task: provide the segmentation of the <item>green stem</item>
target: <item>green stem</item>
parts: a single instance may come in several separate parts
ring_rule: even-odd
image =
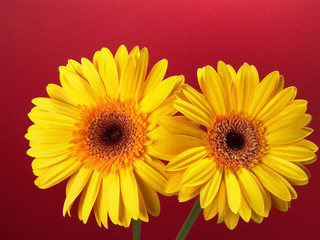
[[[141,228],[141,223],[140,219],[136,220],[133,220],[133,240],[140,240]]]
[[[199,199],[199,197],[194,205],[194,206],[185,222],[180,231],[176,239],[177,240],[184,240],[189,232],[194,223],[198,216],[201,210]]]

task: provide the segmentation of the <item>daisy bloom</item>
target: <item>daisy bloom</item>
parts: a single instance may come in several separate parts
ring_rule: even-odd
[[[296,87],[284,88],[284,79],[277,71],[270,73],[260,82],[256,68],[245,63],[237,72],[229,65],[219,62],[217,73],[210,65],[198,70],[198,79],[203,95],[188,85],[183,86],[174,105],[184,116],[164,117],[158,120],[161,126],[155,144],[151,147],[168,161],[167,170],[172,173],[166,187],[167,193],[178,193],[179,201],[183,202],[199,195],[202,210],[206,221],[218,215],[218,224],[224,221],[229,229],[235,229],[240,217],[246,222],[252,219],[259,224],[268,215],[272,205],[281,211],[287,211],[290,206],[291,200],[297,198],[297,194],[292,185],[307,185],[310,175],[305,166],[315,161],[316,157],[317,145],[305,139],[313,130],[307,127],[311,120],[311,116],[305,113],[307,108],[307,100],[295,100],[296,92]]]
[[[63,207],[63,215],[70,214],[70,210],[75,200],[81,195],[78,206],[78,217],[86,224],[92,209],[99,226],[103,225],[108,228],[108,216],[113,223],[127,227],[130,225],[131,219],[148,221],[148,213],[154,216],[158,216],[160,212],[160,205],[157,192],[165,194],[164,189],[168,176],[164,170],[165,166],[154,153],[153,158],[149,154],[149,149],[153,142],[153,135],[149,133],[157,128],[157,119],[162,116],[174,115],[176,111],[173,105],[175,94],[181,87],[184,81],[183,76],[174,76],[163,80],[167,67],[167,60],[161,60],[153,66],[148,76],[146,77],[149,59],[147,48],[140,50],[136,46],[129,54],[126,47],[121,45],[114,56],[106,47],[96,52],[92,62],[85,58],[81,58],[81,63],[69,59],[67,66],[59,67],[61,87],[52,83],[47,86],[47,92],[50,98],[35,98],[32,102],[36,105],[28,115],[34,124],[29,128],[26,137],[30,142],[30,148],[26,154],[35,158],[32,163],[33,172],[37,177],[35,184],[42,189],[49,188],[68,178],[66,189],[66,197]]]

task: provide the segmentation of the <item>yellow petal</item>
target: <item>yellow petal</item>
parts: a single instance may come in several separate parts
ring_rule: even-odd
[[[308,180],[308,177],[303,170],[293,163],[290,162],[274,156],[268,155],[267,155],[261,159],[263,163],[282,175],[283,176],[287,178],[302,181],[304,181]]]
[[[84,195],[83,193],[87,190],[88,186],[86,185],[83,190],[79,201],[78,208],[78,216],[80,221],[84,220],[83,219],[82,214],[82,212],[83,208],[82,210],[84,199],[83,195]]]
[[[236,75],[236,71],[234,69],[231,65],[227,64],[227,67],[229,72],[231,76],[231,79],[234,79]]]
[[[139,218],[141,221],[148,222],[149,220],[148,214],[146,206],[144,202],[144,199],[140,189],[139,184],[137,184],[138,188],[138,192],[139,206]]]
[[[312,133],[313,131],[314,130],[307,128],[303,128],[305,129],[293,130],[288,130],[278,131],[270,134],[266,136],[266,140],[268,144],[272,145],[283,144],[287,144],[295,142],[300,140],[306,137]]]
[[[235,81],[233,82],[236,86],[237,92],[237,106],[238,104],[237,110],[240,112],[247,112],[252,100],[254,92],[254,78],[250,67],[246,62],[241,68],[241,70],[239,70],[239,78],[236,77]]]
[[[207,88],[207,92],[203,92],[209,102],[212,108],[217,115],[226,114],[228,113],[229,106],[228,105],[226,91],[224,86],[220,78],[220,77],[214,69],[210,66],[206,66],[205,71],[205,79],[204,77],[205,84]]]
[[[139,209],[138,192],[136,180],[134,175],[131,169],[127,168],[122,168],[119,170],[120,178],[121,191],[123,199],[123,200],[125,207],[128,211],[133,219],[138,219],[139,213]]]
[[[308,161],[303,162],[303,165],[306,165],[314,163],[316,160],[317,162],[317,155],[316,157]]]
[[[143,161],[139,160],[135,160],[133,164],[134,164],[134,171],[140,178],[151,186],[157,191],[165,195],[164,188],[167,182],[167,179],[157,171]]]
[[[86,185],[90,178],[93,170],[84,168],[82,167],[77,174],[69,190],[66,198],[64,203],[63,210],[63,215],[65,216],[66,213],[70,208],[75,200],[79,195],[82,191]]]
[[[202,159],[208,155],[208,153],[205,146],[201,146],[199,147],[191,148],[181,153],[175,157],[167,164],[167,168],[165,168],[169,171],[178,171],[189,167],[189,166],[197,161]]]
[[[65,160],[63,162],[59,163],[56,165],[51,167],[37,178],[35,181],[35,186],[36,184],[39,188],[44,189],[49,188],[59,183],[64,180],[70,176],[79,169],[79,168],[81,164],[73,158]]]
[[[38,125],[43,128],[56,128],[68,130],[73,130],[74,128],[75,123],[77,122],[76,119],[69,117],[65,115],[56,114],[51,112],[43,111],[44,110],[38,111],[33,109],[28,115],[28,116],[31,120],[32,121]]]
[[[143,98],[139,104],[141,113],[142,112],[151,112],[155,109],[162,103],[163,103],[165,99],[169,96],[171,92],[177,84],[181,81],[182,81],[181,77],[175,76],[176,77],[171,77],[163,81]]]
[[[174,106],[177,110],[190,119],[205,126],[209,127],[211,122],[211,119],[201,110],[195,106],[190,103],[187,102],[180,99],[179,99],[174,102]]]
[[[281,74],[280,76],[279,83],[276,89],[275,90],[274,95],[275,95],[281,91],[283,90],[284,86],[284,78]]]
[[[216,171],[216,162],[211,158],[205,158],[207,159],[202,159],[196,162],[189,167],[185,172],[182,178],[181,183],[182,185],[190,187],[197,186],[198,186],[204,183],[210,179],[215,171]]]
[[[283,145],[285,146],[275,146],[269,149],[268,155],[269,154],[273,156],[289,161],[294,162],[301,162],[308,161],[315,158],[316,157],[315,153],[311,150],[304,147],[288,145]]]
[[[70,177],[67,183],[66,188],[66,195],[68,195],[72,185],[73,185],[75,179],[76,179],[77,174],[78,173],[74,174],[71,176]],[[68,210],[68,214],[71,218],[71,213],[70,211],[72,207],[73,204],[71,204]]]
[[[271,195],[272,203],[272,205],[278,209],[279,211],[286,212],[288,211],[290,205],[289,204],[287,201],[284,201],[280,199],[273,195]]]
[[[307,180],[303,180],[291,179],[287,178],[288,182],[290,182],[290,184],[297,186],[302,186],[308,184],[309,180],[309,179],[311,176],[311,175],[307,168],[301,163],[295,162],[297,163],[293,163],[303,170],[308,177],[308,179]]]
[[[47,168],[35,168],[33,169],[32,170],[33,174],[38,177],[39,176],[40,176],[49,169]],[[54,166],[53,164],[52,167]]]
[[[108,217],[107,198],[107,191],[108,185],[107,187],[106,182],[102,176],[100,178],[100,183],[101,181],[99,192],[94,206],[95,210],[95,213],[97,221],[98,221],[97,216],[98,215],[100,220],[107,229],[108,227]],[[101,226],[101,223],[100,224]]]
[[[207,219],[207,221],[211,219],[216,216],[216,215],[218,212],[218,197],[215,197],[213,201],[208,205],[209,206],[203,209],[203,214],[206,221]]]
[[[44,129],[37,124],[35,124],[31,125],[29,128],[28,126],[27,132],[38,131],[42,131],[40,130]]]
[[[260,224],[263,220],[263,216],[258,215],[258,214],[253,211],[252,212],[251,217],[255,222]]]
[[[186,84],[185,83],[182,87],[183,92],[190,102],[199,109],[210,118],[213,114],[212,110],[209,104],[203,95],[190,86]]]
[[[147,62],[149,62],[149,53],[147,48],[145,47],[141,50],[140,55],[140,59],[143,53],[146,57]]]
[[[123,72],[126,64],[128,60],[128,53],[127,48],[123,45],[121,45],[118,49],[115,55],[115,57],[114,59],[116,63],[118,74],[118,78],[120,79]]]
[[[137,62],[140,57],[140,51],[138,46],[135,46],[131,51],[129,54],[129,58],[132,57],[134,58],[136,62]]]
[[[106,90],[103,82],[99,74],[92,63],[87,59],[86,58],[82,58],[81,60],[84,76],[85,78],[89,83],[95,93],[99,96],[105,96],[106,94]]]
[[[283,177],[279,175],[279,177],[281,180],[286,186],[290,192],[292,200],[293,199],[297,199],[297,193],[291,184]]]
[[[203,138],[207,134],[202,130],[201,130],[199,126],[196,125],[187,119],[180,116],[176,116],[174,117],[170,116],[166,116],[161,118],[158,120],[160,126],[167,130],[169,132],[173,134],[181,134],[190,136],[198,138]]]
[[[220,61],[219,60],[217,67],[218,73],[226,91],[226,95],[228,99],[228,102],[230,102],[231,94],[230,96],[231,84],[233,78],[230,71],[229,70],[227,66],[224,62]]]
[[[93,58],[92,63],[93,64],[95,68],[99,73],[100,75],[99,69],[99,65],[98,67],[99,63],[101,63],[102,62],[101,57],[101,51],[96,51],[94,54]],[[72,64],[71,65],[69,64],[68,63],[66,67],[69,68],[69,66],[72,70],[72,67],[73,69]]]
[[[236,214],[239,210],[241,202],[241,192],[239,184],[237,179],[233,171],[227,168],[224,171],[225,187],[226,185],[227,200],[231,211]]]
[[[76,119],[80,119],[80,109],[69,104],[58,100],[47,98],[36,98],[32,100],[32,103],[36,105],[42,109],[46,110],[46,111],[55,113],[68,116]]]
[[[218,216],[218,221],[216,222],[221,223],[225,219],[228,212],[228,206],[226,192],[225,181],[226,180],[222,179],[218,194],[218,211],[219,215]]]
[[[59,143],[67,143],[72,140],[73,136],[73,135],[72,131],[63,129],[40,129],[42,130],[37,130],[29,131],[25,136],[27,139],[35,142],[47,144],[45,143],[54,143],[52,144]]]
[[[268,167],[259,163],[252,168],[252,170],[264,187],[272,193],[281,199],[285,201],[290,201],[291,199],[291,195],[288,189],[284,183],[279,179],[278,174]]]
[[[251,176],[254,180],[256,184],[259,188],[260,191],[263,198],[264,208],[264,213],[260,215],[267,218],[271,209],[271,201],[270,192],[262,186],[261,182],[259,180],[252,171],[248,171]],[[282,181],[282,178],[279,174],[278,176],[280,180],[281,179]],[[254,212],[253,208],[252,211],[253,212]]]
[[[296,142],[293,144],[292,145],[299,147],[307,148],[308,149],[314,152],[317,152],[319,148],[318,147],[317,145],[310,141],[305,139],[302,140],[297,142]]]
[[[240,168],[236,173],[243,193],[251,208],[260,215],[264,215],[264,201],[263,196],[258,186],[255,181],[252,177],[248,170],[244,168]]]
[[[239,210],[239,214],[241,217],[245,222],[249,222],[249,221],[251,217],[251,208],[248,203],[245,197],[242,192],[241,199],[241,204]]]
[[[237,226],[239,219],[239,214],[234,214],[233,212],[229,211],[224,221],[227,227],[231,230],[232,230]]]
[[[64,154],[52,157],[39,157],[35,158],[32,162],[32,167],[33,169],[37,169],[46,168],[56,164],[56,163],[60,162],[68,158],[69,153],[65,153],[67,154]]]
[[[59,101],[64,102],[71,105],[76,106],[76,104],[65,91],[63,88],[55,84],[48,84],[46,88],[46,90],[48,94],[50,97],[51,98]]]
[[[179,171],[181,172],[176,172],[176,173],[171,175],[169,178],[167,183],[165,187],[165,192],[169,194],[174,194],[178,193],[181,187],[181,179],[183,175],[184,171]]]
[[[119,208],[119,214],[117,222],[117,224],[121,226],[128,227],[130,225],[131,221],[131,215],[127,207],[125,206],[121,192],[120,190]]]
[[[144,201],[146,207],[148,212],[153,216],[159,216],[160,212],[160,202],[157,194],[155,190],[147,184],[142,181],[139,177],[137,177],[137,181],[143,197]]]
[[[132,92],[132,83],[133,77],[135,70],[136,66],[136,62],[134,58],[134,57],[131,56],[127,62],[126,66],[125,67],[120,79],[120,94],[121,100],[123,100],[127,98],[132,98],[134,94],[134,92]]]
[[[311,177],[311,175],[308,169],[301,163],[297,163],[299,162],[295,163],[296,165],[300,167],[304,172],[305,170],[305,172],[307,175],[309,179]]]
[[[295,87],[290,87],[281,91],[270,100],[256,117],[258,119],[263,122],[275,115],[283,109],[289,102],[295,98],[296,94],[297,91]]]
[[[250,69],[253,76],[254,89],[257,87],[260,81],[259,79],[259,75],[257,70],[255,66],[251,65],[250,64]]]
[[[151,141],[157,140],[163,137],[165,137],[169,134],[167,130],[161,127],[156,127],[156,128],[146,134],[146,136],[149,138],[147,139],[153,140]]]
[[[168,135],[166,136],[161,138],[157,141],[154,144],[154,148],[162,152],[169,153],[178,153],[184,150],[188,149],[192,147],[199,147],[204,145],[202,140],[200,139],[184,135]]]
[[[68,59],[68,64],[66,65],[65,70],[68,70],[66,71],[74,73],[80,76],[85,79],[83,71],[82,65],[76,61],[75,61],[71,59],[69,61]],[[95,56],[97,56],[96,53],[97,53],[96,51]]]
[[[286,130],[291,129],[289,130],[298,129],[305,127],[310,123],[312,119],[311,115],[307,114],[306,114],[302,116],[293,117],[284,119],[276,123],[274,123],[266,128],[265,134],[267,134],[281,130]]]
[[[238,100],[240,97],[239,98],[238,93],[239,77],[239,72],[238,72],[234,80],[232,81],[230,89],[230,95],[229,104],[230,112],[238,112]]]
[[[142,157],[144,159],[145,163],[149,165],[150,167],[154,169],[166,179],[168,179],[171,174],[170,174],[165,170],[166,166],[161,160],[152,158],[148,155],[147,154],[143,154]]]
[[[205,95],[203,96],[208,96],[208,89],[207,87],[204,78],[205,80],[205,67],[201,68],[198,68],[197,73],[198,82],[202,92]]]
[[[162,149],[158,149],[153,146],[154,145],[148,145],[150,146],[145,146],[145,152],[150,156],[164,160],[169,161],[177,154],[174,153],[170,153]]]
[[[293,100],[277,114],[271,118],[265,121],[264,126],[267,128],[272,125],[276,125],[286,119],[296,117],[300,117],[304,115],[307,109],[307,101],[303,100]]]
[[[212,202],[216,196],[218,192],[220,185],[222,177],[223,170],[221,168],[217,168],[210,180],[208,182],[201,186],[200,195],[200,202],[201,208],[205,208],[209,206]]]
[[[178,77],[179,79],[176,83],[174,87],[170,93],[167,98],[156,110],[168,101],[172,101],[170,100],[174,99],[178,98],[178,96],[184,96],[181,91],[181,87],[182,87],[185,81],[185,79],[183,75],[178,75],[180,76],[172,76],[174,77]],[[185,96],[184,100],[187,100]],[[172,78],[171,76],[170,78]],[[169,79],[168,77],[167,79]]]
[[[95,203],[93,207],[93,209],[96,221],[99,227],[101,228],[102,224],[101,226],[102,221],[100,215],[100,192],[99,192]],[[105,227],[108,228],[108,226]]]
[[[256,88],[254,92],[254,96],[253,97],[252,102],[248,110],[248,114],[253,118],[262,110],[265,105],[277,92],[277,90],[282,83],[279,73],[275,71],[266,76],[259,84]]]
[[[148,118],[147,121],[153,123],[157,121],[160,117],[167,116],[172,116],[177,113],[177,111],[174,107],[173,104],[176,99],[176,97],[174,96],[170,96],[151,113]]]
[[[144,97],[150,92],[157,86],[158,86],[163,79],[167,70],[168,62],[166,59],[163,59],[155,64],[152,68],[144,84],[144,88],[143,92],[142,97]]]
[[[36,146],[30,148],[27,152],[28,155],[32,157],[52,157],[68,153],[70,153],[70,152],[69,148],[74,144],[58,143],[60,144],[40,144]]]
[[[179,202],[184,202],[188,201],[198,195],[199,195],[200,189],[197,185],[197,187],[187,187],[183,186],[179,192],[178,197]]]
[[[185,83],[185,79],[183,75],[180,75],[175,77],[179,77],[179,80],[171,92],[168,97],[169,98],[173,97],[176,98],[183,96],[185,95],[181,92],[182,87]],[[186,96],[185,98],[184,96],[183,100],[187,100]]]
[[[60,81],[62,86],[67,93],[73,100],[75,102],[78,104],[88,105],[89,104],[95,104],[97,101],[97,95],[87,81],[82,78],[78,75],[74,73],[70,72],[67,72],[64,67],[60,67],[59,69],[60,73]]]
[[[109,50],[110,49],[103,48],[101,51],[101,55],[102,61],[100,65],[99,63],[99,71],[105,87],[107,93],[111,98],[115,98],[118,96],[119,88],[119,80],[120,78],[115,60],[112,54]]]
[[[137,63],[137,65],[133,76],[132,83],[132,87],[133,97],[135,97],[139,99],[142,94],[142,89],[146,75],[147,70],[148,66],[148,57],[143,51]]]
[[[119,177],[118,173],[110,173],[103,177],[103,183],[102,188],[106,193],[106,200],[109,217],[114,224],[118,224],[119,215],[120,193],[120,184]]]
[[[88,220],[90,213],[95,202],[100,189],[101,181],[100,173],[96,171],[93,171],[92,175],[87,185],[87,187],[84,192],[83,192],[81,197],[83,198],[82,213],[83,222],[86,223]]]

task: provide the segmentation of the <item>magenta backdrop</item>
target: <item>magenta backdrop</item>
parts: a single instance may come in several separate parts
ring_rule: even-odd
[[[58,83],[58,66],[66,64],[69,58],[79,61],[82,56],[91,59],[95,51],[105,46],[114,53],[120,44],[124,44],[130,49],[136,45],[148,48],[152,65],[162,58],[167,58],[169,62],[167,76],[182,74],[186,76],[186,82],[197,88],[196,73],[197,68],[208,64],[216,67],[217,61],[222,60],[238,68],[245,62],[255,65],[262,77],[274,70],[279,70],[284,77],[286,86],[294,85],[298,87],[298,97],[309,101],[308,112],[315,117],[310,126],[317,131],[309,138],[319,144],[320,121],[319,116],[319,102],[320,17],[320,0],[260,0],[192,1],[188,0],[134,1],[77,1],[68,0],[60,1],[38,0],[0,0],[0,9],[1,103],[1,173],[0,177],[2,191],[1,204],[0,239],[80,239],[130,239],[132,228],[127,229],[110,224],[109,230],[99,228],[92,215],[86,225],[79,221],[75,205],[72,212],[72,218],[62,216],[62,207],[65,196],[65,182],[47,190],[40,190],[33,184],[34,178],[31,168],[32,159],[25,154],[29,143],[23,138],[30,123],[27,114],[32,107],[31,99],[38,96],[46,96],[45,88],[48,83]],[[296,187],[299,197],[293,201],[291,209],[286,214],[273,209],[269,218],[265,219],[262,224],[240,222],[236,229],[231,232],[223,224],[216,225],[216,219],[206,222],[200,214],[187,239],[274,239],[301,239],[316,240],[320,239],[319,225],[320,205],[320,169],[317,162],[309,167],[312,175],[310,183],[303,187]],[[176,197],[167,198],[161,197],[161,215],[157,218],[150,217],[150,223],[142,223],[142,239],[174,239],[195,200],[179,204]]]

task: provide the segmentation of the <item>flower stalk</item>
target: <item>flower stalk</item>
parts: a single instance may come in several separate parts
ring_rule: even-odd
[[[136,240],[140,240],[141,230],[141,223],[140,219],[136,220],[133,220],[133,238],[131,239]]]
[[[184,240],[189,232],[194,223],[198,216],[201,210],[199,198],[198,198],[194,205],[194,206],[185,222],[180,231],[176,239],[177,240]]]

